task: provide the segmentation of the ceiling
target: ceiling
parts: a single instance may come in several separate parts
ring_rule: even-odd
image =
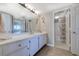
[[[67,6],[73,4],[71,3],[28,3],[39,11],[41,12],[39,13],[45,13],[53,10],[56,9]]]
[[[14,16],[16,18],[21,18],[19,17],[23,18],[21,17],[29,18],[29,19],[35,16],[37,16],[31,12],[17,3],[0,3],[0,10],[1,12],[5,12],[10,14]]]
[[[0,11],[6,12],[11,14],[14,15],[14,16],[19,18],[20,17],[27,17],[25,18],[29,17],[27,18],[35,17],[37,16],[25,8],[20,5],[21,4],[15,3],[0,3]],[[26,3],[30,5],[41,13],[45,13],[53,10],[56,9],[66,6],[71,5],[71,2],[70,4],[66,3]]]

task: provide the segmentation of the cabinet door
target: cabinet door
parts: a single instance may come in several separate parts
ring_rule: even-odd
[[[0,56],[2,56],[2,47],[0,45]]]
[[[47,38],[48,40],[47,34],[44,34],[43,37],[44,41],[44,45],[47,44]]]
[[[43,47],[42,46],[44,45],[43,35],[40,35],[39,38],[39,49]]]
[[[39,35],[39,49],[43,47],[47,42],[47,35],[45,34],[41,35]]]
[[[31,38],[29,42],[30,42],[30,55],[33,56],[38,50],[38,36],[35,36]]]
[[[14,52],[8,56],[29,56],[29,50],[26,46],[25,48],[23,48],[15,52]]]

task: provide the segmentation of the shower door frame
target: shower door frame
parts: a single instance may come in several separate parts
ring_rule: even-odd
[[[71,48],[71,17],[69,16],[71,16],[70,12],[70,8],[65,9],[63,11],[65,11],[66,15],[65,13],[66,19],[69,21],[66,22],[66,26],[68,26],[68,29],[65,30],[68,30],[66,34],[66,41],[67,43],[66,44],[68,45],[68,49],[70,52]],[[54,19],[54,35],[55,37],[55,17]],[[54,37],[54,45],[54,47],[56,42],[55,41],[56,39]],[[54,18],[55,16],[56,11],[54,14]],[[63,10],[59,10],[61,11]],[[59,12],[59,11],[58,10],[58,12]],[[70,37],[67,37],[68,36]]]

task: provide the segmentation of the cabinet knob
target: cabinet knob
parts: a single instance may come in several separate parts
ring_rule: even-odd
[[[31,43],[31,41],[28,42]]]
[[[17,45],[20,47],[21,47],[21,44]]]
[[[29,49],[28,47],[27,49]]]

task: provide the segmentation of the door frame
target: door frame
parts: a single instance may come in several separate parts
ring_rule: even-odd
[[[67,35],[66,36],[66,40],[67,39],[67,36],[68,35],[69,36],[67,41],[66,41],[68,46],[68,50],[70,51],[71,50],[70,46],[71,48],[71,20],[70,15],[71,17],[70,11],[71,13],[70,8],[65,8],[67,9],[61,9],[55,12],[54,13],[54,18],[55,16],[55,14],[58,12],[64,11],[66,15],[66,17],[68,20],[68,28],[69,26],[68,30],[68,34],[66,33]],[[55,18],[54,19],[54,35],[55,37]],[[56,39],[54,38],[54,47],[55,45],[55,41]],[[67,24],[66,25],[67,27]],[[67,29],[66,28],[66,30],[67,30]]]

